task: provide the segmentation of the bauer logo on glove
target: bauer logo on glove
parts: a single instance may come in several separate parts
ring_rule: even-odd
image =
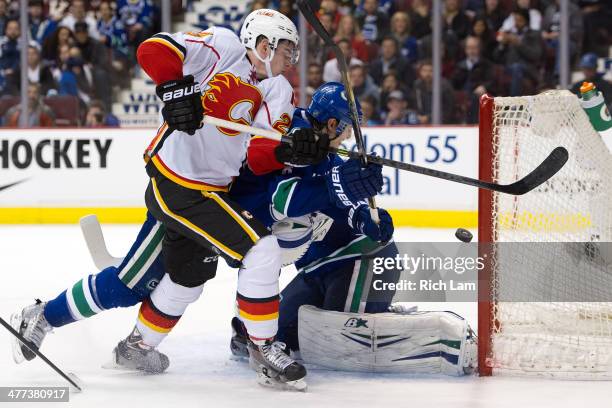
[[[156,94],[164,103],[162,110],[162,116],[167,123],[169,128],[185,132],[190,135],[194,135],[196,130],[201,128],[204,115],[204,110],[201,99],[201,92],[199,84],[195,82],[193,75],[188,75],[181,79],[168,81],[156,87]]]
[[[199,84],[191,85],[193,86],[163,93],[162,98],[161,96],[162,101],[166,102],[170,100],[180,98],[184,96],[188,96],[195,93],[200,95],[201,91]]]

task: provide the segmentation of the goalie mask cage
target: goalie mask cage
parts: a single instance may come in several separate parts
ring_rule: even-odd
[[[479,179],[504,184],[514,182],[534,168],[557,146],[564,146],[569,152],[569,160],[559,173],[533,191],[521,196],[512,196],[480,189],[479,194],[479,237],[481,256],[487,251],[485,266],[479,276],[478,330],[479,334],[479,370],[481,375],[503,374],[532,375],[571,379],[612,379],[612,303],[605,303],[612,299],[612,268],[609,257],[600,243],[612,241],[611,221],[612,215],[612,158],[601,138],[590,124],[576,96],[566,91],[551,91],[537,96],[481,98],[479,134]],[[544,297],[549,301],[530,301]],[[498,244],[514,241],[521,244]]]

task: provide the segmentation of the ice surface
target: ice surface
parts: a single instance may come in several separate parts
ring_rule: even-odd
[[[71,395],[69,406],[116,408],[129,407],[149,408],[173,406],[182,407],[285,407],[292,408],[322,406],[380,407],[385,406],[470,408],[491,407],[590,407],[610,406],[609,382],[574,382],[532,379],[466,377],[462,378],[356,374],[311,369],[308,376],[309,390],[305,393],[271,390],[260,387],[246,364],[230,360],[228,345],[230,334],[229,320],[232,315],[236,272],[222,264],[215,279],[207,283],[202,298],[189,308],[173,332],[159,348],[171,358],[171,365],[166,374],[155,376],[100,368],[110,357],[110,352],[119,340],[127,335],[135,322],[137,307],[109,311],[84,321],[58,329],[46,338],[42,351],[63,370],[76,373],[83,382],[84,393]],[[71,226],[0,226],[0,316],[7,320],[12,312],[32,302],[35,297],[47,300],[88,274],[96,272],[78,228]],[[10,350],[10,334],[0,327],[0,386],[64,386],[66,382],[38,359],[18,366],[13,363]],[[121,256],[129,248],[139,226],[103,226],[111,254]],[[396,234],[397,241],[454,241],[454,230],[400,229]],[[421,309],[454,310],[463,315],[475,326],[476,304],[432,304],[419,304]],[[282,279],[285,283],[293,277],[293,271],[284,271]]]

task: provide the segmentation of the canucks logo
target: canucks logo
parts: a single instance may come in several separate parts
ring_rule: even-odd
[[[363,327],[368,328],[367,324],[367,320],[359,318],[350,318],[345,322],[344,327],[353,328],[358,328]]]

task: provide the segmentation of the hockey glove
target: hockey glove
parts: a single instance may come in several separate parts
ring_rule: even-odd
[[[363,168],[359,160],[355,159],[351,159],[340,165],[334,166],[326,176],[328,186],[328,190],[332,199],[339,208],[356,207],[357,202],[374,196],[381,191],[384,184],[382,174],[382,166],[377,164],[369,163],[367,167]]]
[[[202,127],[202,122],[204,115],[203,105],[201,99],[201,91],[198,83],[194,82],[193,75],[188,75],[181,79],[168,81],[161,84],[156,87],[156,93],[164,104],[162,111],[162,116],[170,128],[185,132],[190,135],[194,135],[196,130]]]
[[[319,163],[327,156],[329,145],[329,137],[325,134],[317,131],[311,128],[294,128],[287,134],[291,139],[291,143],[281,142],[275,149],[275,157],[281,163],[303,166],[310,165],[315,165]]]
[[[352,219],[352,226],[355,231],[361,234],[363,234],[375,241],[383,242],[387,242],[392,238],[394,230],[393,222],[391,217],[387,211],[381,208],[377,209],[380,220],[378,225],[371,219],[369,206],[362,205],[355,210]]]

